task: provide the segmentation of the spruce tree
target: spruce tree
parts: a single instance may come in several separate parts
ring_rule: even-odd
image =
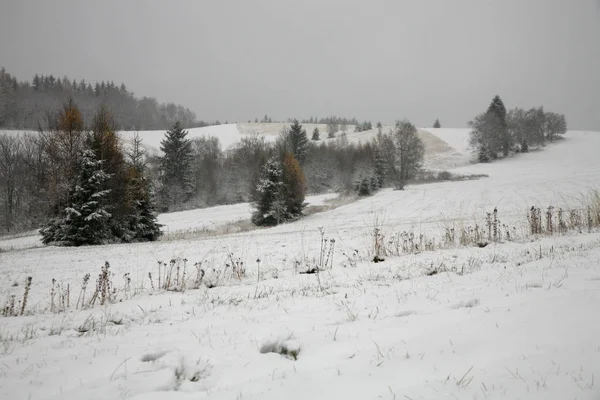
[[[263,167],[261,176],[253,194],[253,205],[256,210],[252,215],[252,223],[258,226],[272,226],[301,217],[305,205],[306,183],[301,167],[291,152],[286,152],[283,157],[283,163],[274,158],[269,159]]]
[[[320,133],[318,127],[315,127],[312,134],[312,138],[310,138],[314,141],[319,141],[320,139]]]
[[[440,119],[436,119],[433,125],[433,128],[441,128],[441,124],[439,120]]]
[[[294,120],[290,127],[288,134],[289,142],[290,146],[296,160],[302,165],[304,161],[308,150],[308,140],[306,132],[302,127],[298,120]]]
[[[110,190],[106,188],[106,183],[110,176],[102,170],[102,161],[97,160],[93,150],[83,150],[77,183],[70,191],[70,204],[64,208],[58,217],[49,221],[41,230],[43,244],[53,244],[73,246],[102,244],[112,239],[109,223],[111,217],[110,208],[107,200]]]
[[[155,212],[155,207],[152,200],[151,185],[150,181],[145,177],[146,169],[146,163],[144,157],[144,152],[141,146],[141,138],[136,134],[133,139],[132,148],[128,154],[129,158],[129,175],[130,177],[128,197],[132,205],[132,211],[128,219],[128,229],[133,233],[132,240],[137,241],[154,241],[163,234],[160,229],[162,225],[157,222]]]
[[[160,160],[160,180],[161,186],[159,196],[161,205],[166,211],[172,206],[179,206],[190,199],[194,190],[192,182],[192,152],[191,141],[186,138],[188,132],[184,130],[179,122],[176,122],[172,128],[166,132],[165,138],[161,142],[161,149],[164,153]]]
[[[286,216],[284,211],[285,207],[281,200],[281,195],[283,183],[282,180],[283,173],[281,165],[275,158],[270,158],[263,167],[261,176],[254,192],[253,206],[256,210],[252,215],[252,223],[258,226],[274,226],[286,219]]]

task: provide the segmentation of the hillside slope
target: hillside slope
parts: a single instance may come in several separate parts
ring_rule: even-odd
[[[600,395],[596,380],[600,373],[600,314],[596,309],[600,299],[600,242],[597,232],[579,234],[575,232],[544,238],[526,237],[481,247],[456,247],[385,257],[384,263],[372,263],[373,228],[377,226],[387,242],[403,232],[425,232],[440,245],[446,228],[454,223],[470,223],[497,205],[503,223],[525,225],[524,211],[532,204],[579,207],[577,195],[600,180],[600,133],[569,132],[565,141],[535,152],[489,164],[463,166],[454,172],[485,172],[491,176],[483,180],[411,186],[404,191],[387,190],[370,198],[278,227],[216,237],[148,243],[71,248],[50,247],[0,253],[0,302],[22,297],[26,276],[33,278],[25,316],[2,318],[0,357],[0,399],[89,399],[130,398],[139,400],[236,399],[342,399],[353,400],[385,398],[435,399],[488,398],[563,400],[569,398],[596,400]],[[85,274],[95,279],[105,261],[109,261],[115,301],[78,310],[75,306]],[[158,290],[158,261],[178,260],[189,282],[184,289]],[[59,303],[68,284],[71,292],[71,304],[65,312],[51,312]],[[298,273],[317,264],[322,256],[329,267],[319,275]],[[193,227],[200,217],[189,211],[173,224]],[[207,271],[205,284],[195,290],[196,263]],[[243,264],[245,272],[239,277],[231,268]],[[84,297],[89,301],[95,286],[93,280]]]

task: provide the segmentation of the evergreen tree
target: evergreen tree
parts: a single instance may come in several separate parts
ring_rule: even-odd
[[[356,193],[360,196],[370,196],[372,193],[373,186],[372,188],[371,180],[372,179],[367,176],[363,176],[362,173],[357,180],[355,184],[355,189]]]
[[[128,219],[128,228],[133,234],[132,240],[139,241],[154,241],[163,234],[160,229],[162,225],[157,222],[155,212],[155,207],[152,200],[151,185],[150,181],[146,177],[146,163],[144,157],[144,152],[141,146],[141,138],[136,134],[133,139],[131,151],[128,153],[129,159],[129,174],[130,178],[128,198],[130,199],[132,206],[132,211]]]
[[[433,125],[433,128],[441,128],[441,124],[439,120],[440,119],[436,119]]]
[[[194,190],[192,183],[192,150],[191,141],[186,138],[188,132],[184,130],[179,122],[176,122],[172,128],[166,132],[166,137],[161,142],[161,149],[164,154],[160,160],[160,169],[161,174],[160,178],[161,186],[159,194],[160,202],[163,209],[167,210],[173,206],[180,206],[192,197]]]
[[[70,204],[64,208],[58,217],[49,221],[41,230],[43,244],[55,244],[69,246],[77,246],[89,244],[101,244],[111,240],[109,221],[111,217],[110,208],[107,200],[110,190],[105,188],[109,175],[102,170],[102,161],[97,160],[93,150],[83,150],[77,183],[70,191]]]
[[[320,133],[318,127],[315,127],[312,134],[312,138],[310,138],[314,141],[319,141],[320,139]]]
[[[253,205],[256,210],[252,215],[252,223],[258,226],[271,226],[300,217],[305,206],[306,185],[302,169],[292,153],[286,152],[283,158],[283,164],[274,158],[269,159],[263,167],[262,173],[253,195]]]
[[[301,164],[304,162],[308,149],[308,140],[306,132],[302,127],[298,120],[294,120],[290,127],[290,129],[288,133],[288,137],[290,148],[293,153],[295,157]]]
[[[258,226],[274,226],[288,218],[285,212],[285,206],[281,200],[283,170],[281,164],[274,158],[270,158],[262,169],[262,174],[254,193],[253,205],[256,210],[252,215],[252,223]]]

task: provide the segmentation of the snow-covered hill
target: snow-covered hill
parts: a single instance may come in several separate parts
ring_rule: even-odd
[[[403,191],[385,190],[374,196],[285,225],[200,239],[187,238],[150,243],[73,248],[46,247],[0,253],[0,302],[22,299],[26,276],[34,278],[26,307],[33,315],[0,318],[0,399],[94,399],[123,398],[169,400],[174,399],[332,399],[466,399],[483,398],[535,399],[600,399],[597,378],[600,374],[600,315],[596,309],[600,301],[600,242],[597,232],[576,232],[545,238],[521,236],[527,232],[525,212],[531,205],[581,208],[580,196],[600,182],[600,132],[569,132],[562,143],[548,145],[546,149],[483,165],[466,163],[450,170],[456,173],[490,175],[479,180],[410,186]],[[479,247],[438,248],[446,228],[479,223],[496,206],[502,223],[518,229],[520,239]],[[216,287],[173,291],[156,290],[158,275],[157,262],[186,257],[187,276],[194,280],[196,262],[201,262]],[[400,256],[386,256],[384,263],[371,263],[374,226],[390,241],[403,231],[436,239],[435,250]],[[249,214],[247,205],[190,211],[161,216],[161,220],[175,231],[201,229],[214,222],[228,223]],[[85,310],[74,310],[85,273],[92,276],[85,297],[89,300],[102,265],[109,260],[118,302]],[[448,163],[466,156],[459,132],[450,140],[444,131],[425,130],[440,154],[438,161]],[[70,309],[65,313],[51,313],[50,308],[59,303],[58,286],[70,288]],[[332,267],[317,275],[298,274],[304,269],[317,264],[323,254]],[[243,261],[246,273],[240,280],[231,271],[231,266]],[[266,351],[281,351],[282,346],[298,352],[295,359]]]

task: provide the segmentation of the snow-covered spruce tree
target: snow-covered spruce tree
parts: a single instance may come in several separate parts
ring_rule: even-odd
[[[355,192],[360,196],[370,196],[373,192],[377,190],[377,189],[373,187],[372,182],[374,176],[371,177],[360,174],[358,178],[355,183]]]
[[[320,139],[320,133],[318,127],[315,127],[312,134],[312,138],[310,138],[314,141],[319,141]]]
[[[46,224],[40,231],[43,243],[70,246],[103,244],[111,240],[111,232],[109,222],[111,217],[110,206],[107,201],[110,190],[106,188],[106,183],[110,176],[102,170],[102,161],[97,160],[93,150],[84,150],[82,154],[77,182],[74,187],[70,189],[70,204],[63,209],[61,213]]]
[[[258,226],[273,226],[280,223],[296,219],[300,217],[306,205],[305,201],[306,185],[302,169],[291,152],[284,153],[283,164],[275,158],[270,158],[263,167],[261,177],[254,192],[253,206],[256,210],[252,216],[252,222]]]
[[[192,150],[191,141],[186,138],[188,132],[184,130],[179,122],[176,122],[172,128],[166,132],[166,136],[161,142],[161,148],[163,155],[160,160],[160,180],[161,186],[159,192],[159,202],[162,209],[166,211],[173,207],[177,208],[190,199],[194,192],[192,174]]]
[[[152,194],[151,182],[146,178],[146,163],[144,157],[144,152],[141,146],[141,139],[137,133],[133,138],[131,151],[128,153],[129,163],[129,176],[128,197],[130,201],[132,209],[127,221],[128,229],[132,234],[132,241],[153,241],[159,238],[162,234],[160,229],[162,225],[157,222]]]
[[[441,128],[441,124],[439,120],[440,119],[436,119],[433,125],[433,128]]]
[[[281,164],[276,158],[270,158],[262,168],[262,173],[253,196],[253,205],[256,210],[252,215],[252,223],[258,226],[274,226],[288,218],[285,212],[285,205],[281,202],[283,187],[283,172]]]

